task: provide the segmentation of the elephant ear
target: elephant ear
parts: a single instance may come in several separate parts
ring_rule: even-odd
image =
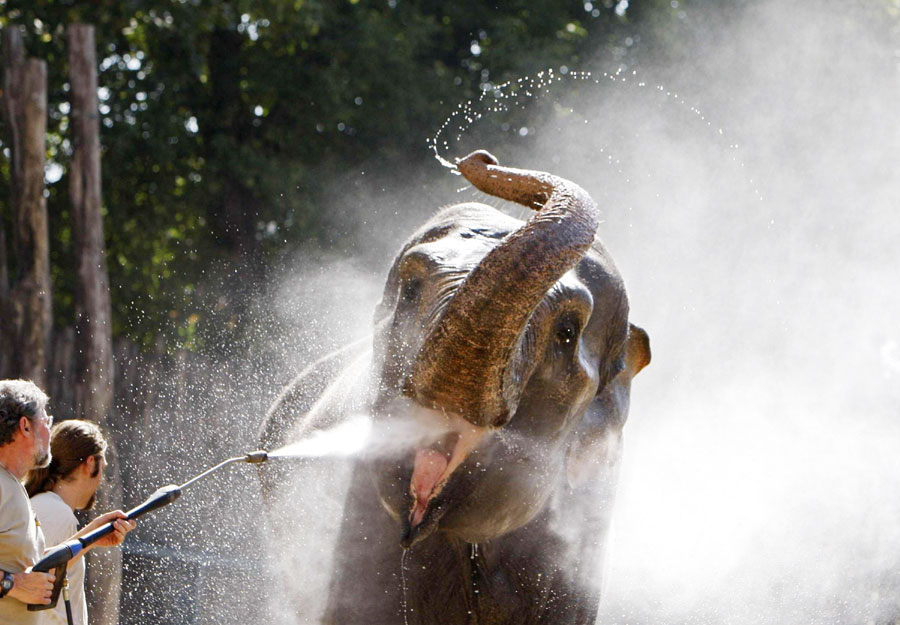
[[[631,382],[634,376],[650,362],[651,356],[648,335],[643,329],[630,323],[624,358],[624,367],[601,391],[587,409],[581,423],[575,432],[567,454],[567,477],[570,488],[577,489],[591,485],[603,487],[595,482],[605,476],[613,476],[621,453],[622,430],[628,414]]]

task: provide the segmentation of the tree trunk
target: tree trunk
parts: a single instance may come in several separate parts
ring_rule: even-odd
[[[209,50],[206,57],[208,68],[207,99],[203,125],[200,131],[203,139],[204,155],[208,163],[215,164],[207,174],[206,181],[220,190],[210,196],[207,206],[207,220],[218,244],[228,254],[223,270],[239,272],[246,278],[234,283],[225,295],[223,315],[228,323],[241,329],[249,306],[257,292],[258,285],[263,283],[265,274],[261,243],[257,238],[258,205],[253,189],[248,185],[247,174],[236,155],[240,146],[254,139],[253,115],[242,100],[241,75],[246,68],[243,63],[245,37],[233,29],[216,27],[210,34]]]
[[[7,217],[7,210],[13,215],[18,202],[18,194],[21,183],[21,140],[19,133],[18,101],[20,96],[21,68],[24,62],[24,49],[19,28],[8,27],[3,30],[2,37],[3,76],[2,85],[2,111],[5,132],[2,140],[10,151],[9,164],[9,201],[7,205],[0,204],[0,345],[8,346],[0,351],[0,379],[15,377],[17,347],[17,333],[11,296],[5,225],[7,218],[12,223],[13,219]]]
[[[17,210],[22,182],[21,117],[20,113],[21,87],[21,70],[24,63],[24,49],[20,29],[13,27],[3,29],[2,48],[3,68],[2,97],[2,113],[5,124],[3,140],[10,152],[9,163],[9,205],[0,205],[0,344],[8,346],[0,351],[0,379],[16,377],[18,347],[17,340],[18,333],[11,296],[6,233],[5,224],[8,218],[11,224],[15,221],[14,217],[6,218],[8,209],[13,216]]]
[[[0,349],[0,379],[10,378],[11,348],[14,334],[8,327],[12,318],[9,303],[9,281],[7,259],[6,236],[4,224],[5,214],[5,208],[0,204],[0,346],[7,346],[7,349]]]
[[[78,416],[103,424],[109,423],[114,401],[113,387],[114,371],[111,326],[111,309],[101,210],[101,176],[100,161],[98,83],[94,29],[92,25],[72,24],[67,29],[69,52],[73,154],[69,174],[76,262],[75,307],[76,359],[75,405]],[[122,567],[120,550],[112,549],[94,558],[91,591],[92,623],[114,625],[118,620]],[[100,497],[104,508],[121,507],[121,478],[117,463],[111,462]],[[109,453],[116,453],[112,444]]]
[[[9,285],[0,275],[0,311],[4,320],[0,323],[0,334],[13,345],[10,369],[3,374],[30,379],[40,386],[45,386],[47,351],[52,321],[52,305],[49,260],[48,225],[44,183],[47,107],[47,71],[45,62],[34,59],[25,59],[21,33],[17,28],[6,28],[3,34],[4,61],[3,110],[8,130],[7,142],[10,148],[11,198],[13,233],[12,242],[13,274]]]
[[[75,297],[77,354],[80,360],[78,370],[79,379],[76,388],[76,408],[86,418],[102,422],[113,406],[113,366],[111,332],[111,310],[101,211],[101,182],[96,58],[93,26],[74,24],[68,27],[73,145],[74,149],[69,174],[77,271]]]

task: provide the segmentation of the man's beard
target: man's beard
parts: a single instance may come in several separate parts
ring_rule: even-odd
[[[83,510],[88,510],[92,509],[95,503],[96,499],[96,493],[94,493],[86,503],[86,504],[78,509]]]
[[[51,455],[49,450],[40,450],[35,454],[34,463],[35,468],[44,468],[48,467],[51,461]]]

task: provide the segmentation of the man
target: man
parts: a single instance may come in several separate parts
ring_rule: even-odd
[[[53,420],[46,412],[48,397],[32,382],[21,380],[2,380],[0,384],[0,625],[38,625],[41,612],[27,611],[27,604],[50,604],[54,574],[31,572],[30,568],[44,553],[44,538],[21,481],[32,468],[49,466],[50,458],[50,426]],[[91,547],[119,545],[135,523],[126,519],[123,511],[117,510],[98,517],[70,539],[84,534],[112,521],[116,530],[94,543]],[[80,558],[90,547],[79,553]]]
[[[31,503],[47,543],[53,544],[63,542],[77,532],[78,522],[73,511],[91,509],[95,501],[96,492],[100,485],[106,464],[105,455],[107,444],[99,427],[91,422],[79,420],[67,420],[53,425],[50,438],[51,463],[46,467],[32,469],[24,485],[31,498]],[[85,565],[83,558],[68,568],[67,574],[73,625],[87,625],[88,621],[84,587]],[[44,623],[56,625],[67,625],[66,609],[63,601],[59,601],[55,608],[44,613]]]

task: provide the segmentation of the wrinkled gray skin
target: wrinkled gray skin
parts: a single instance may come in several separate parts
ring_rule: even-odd
[[[299,376],[272,407],[261,432],[261,444],[268,450],[362,410],[373,415],[376,432],[420,419],[436,419],[444,429],[400,449],[355,460],[334,559],[325,623],[403,623],[448,624],[594,623],[602,582],[602,564],[613,502],[632,377],[650,361],[647,333],[628,322],[628,304],[622,280],[605,249],[594,238],[600,211],[579,186],[549,174],[500,167],[491,155],[479,150],[457,163],[461,173],[480,190],[533,208],[538,212],[525,224],[483,204],[467,203],[444,208],[408,240],[393,264],[376,315],[374,337],[324,358]],[[263,474],[264,489],[274,492],[279,483]],[[405,547],[405,595],[400,580],[401,556]]]

